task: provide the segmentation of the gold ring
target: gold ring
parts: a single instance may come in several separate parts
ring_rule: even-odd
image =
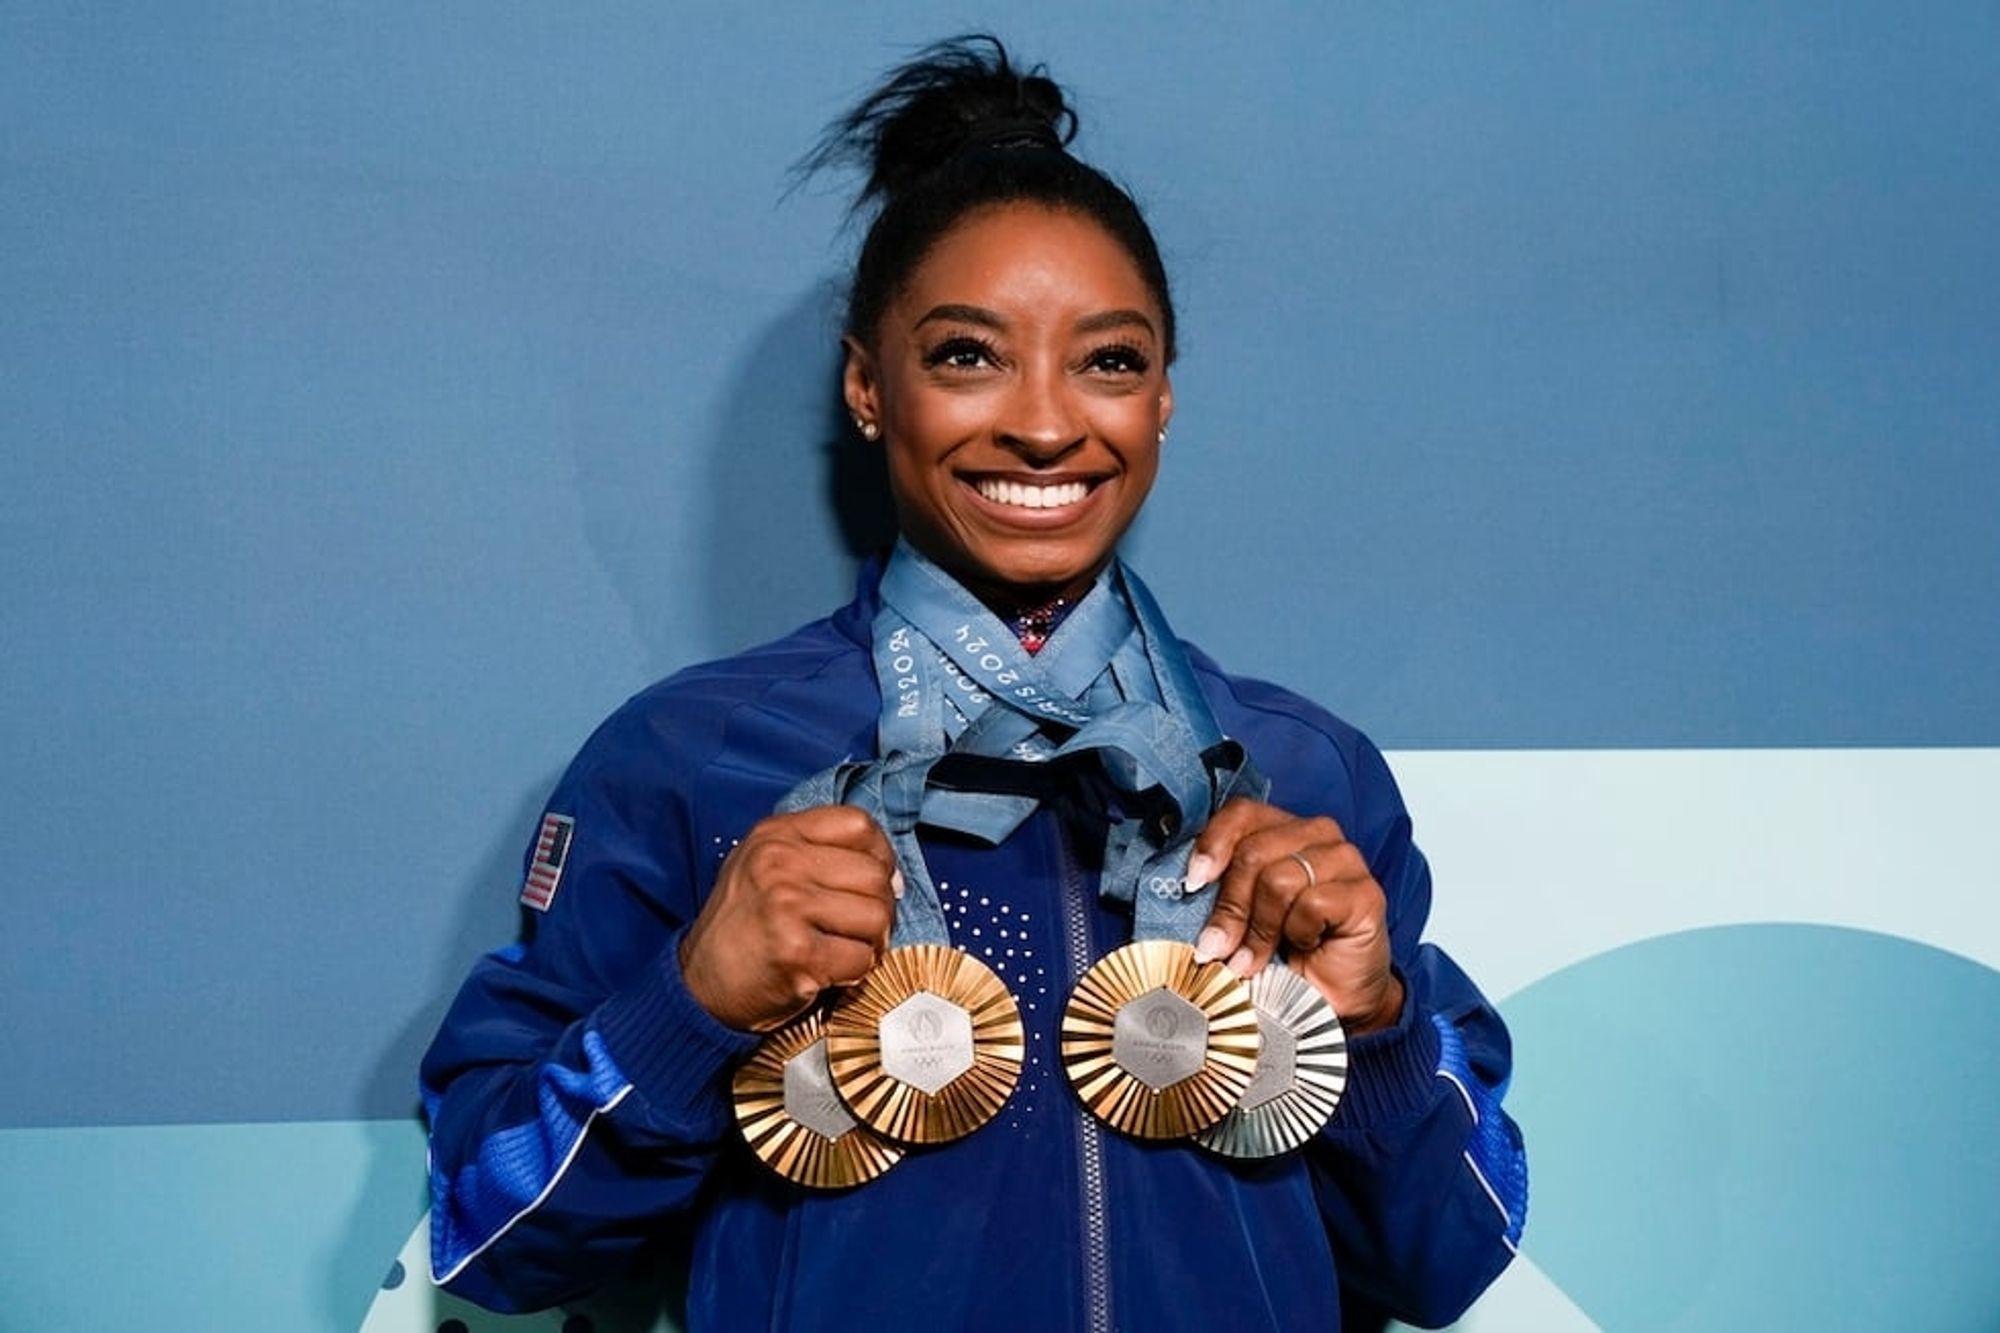
[[[1303,853],[1299,851],[1293,851],[1288,854],[1293,859],[1303,868],[1308,878],[1306,889],[1310,889],[1316,886],[1317,876],[1313,866]]]

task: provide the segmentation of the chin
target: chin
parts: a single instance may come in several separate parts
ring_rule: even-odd
[[[1040,558],[982,561],[974,560],[963,566],[963,577],[983,583],[985,592],[1023,605],[1044,602],[1057,595],[1078,595],[1111,559],[1111,551],[1104,551],[1082,557],[1071,555],[1060,558]]]

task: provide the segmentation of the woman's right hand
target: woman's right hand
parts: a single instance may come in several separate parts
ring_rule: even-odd
[[[866,975],[887,949],[901,882],[889,840],[873,819],[853,806],[826,806],[765,819],[753,827],[723,863],[714,888],[680,945],[679,959],[686,986],[699,1004],[720,1022],[742,1031],[770,1031],[809,1008],[826,988],[852,984]]]

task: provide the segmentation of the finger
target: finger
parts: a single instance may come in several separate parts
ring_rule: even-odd
[[[767,899],[788,894],[813,895],[828,892],[848,893],[877,898],[888,897],[889,878],[882,864],[867,854],[832,845],[817,844],[774,832],[747,840],[732,855],[742,882]]]
[[[802,919],[821,934],[863,943],[877,951],[886,949],[894,921],[894,904],[886,895],[839,892],[819,892],[803,896],[800,912]]]
[[[857,807],[845,805],[832,805],[811,808],[783,817],[789,830],[803,840],[816,844],[842,847],[873,856],[887,865],[894,865],[894,854],[889,839],[875,819]]]
[[[895,898],[901,898],[905,890],[904,878],[896,860],[894,849],[886,834],[876,820],[856,807],[841,805],[810,808],[792,817],[796,831],[806,840],[815,844],[841,847],[868,855],[878,861],[888,873],[888,884]]]
[[[1236,873],[1237,853],[1243,841],[1257,831],[1292,820],[1283,810],[1239,797],[1226,804],[1209,823],[1197,841],[1188,876],[1192,884],[1218,883],[1217,896],[1208,920],[1195,945],[1196,958],[1203,963],[1230,956],[1237,949],[1248,925],[1254,878]]]
[[[879,954],[864,942],[840,935],[823,935],[818,942],[814,962],[815,979],[824,987],[845,987],[855,985],[868,975],[879,960]]]
[[[1401,1008],[1401,988],[1394,975],[1386,919],[1386,901],[1373,877],[1337,880],[1300,895],[1285,923],[1284,934],[1292,950],[1289,962],[1321,991],[1347,1025],[1350,1037],[1393,1023]]]
[[[1250,977],[1267,964],[1279,945],[1283,924],[1296,899],[1317,884],[1319,875],[1311,859],[1312,844],[1306,841],[1320,831],[1310,821],[1294,821],[1255,832],[1240,843],[1230,873],[1243,875],[1251,882],[1249,917],[1240,944],[1229,957],[1229,966],[1240,975]]]
[[[1308,953],[1333,938],[1349,938],[1364,942],[1385,933],[1385,902],[1371,878],[1366,877],[1327,879],[1295,898],[1281,925],[1280,934],[1294,954]]]
[[[1226,803],[1207,823],[1196,839],[1189,863],[1187,878],[1192,889],[1202,888],[1215,881],[1231,861],[1237,842],[1248,833],[1274,820],[1286,817],[1283,812],[1264,803],[1238,796]]]
[[[816,889],[885,900],[893,900],[891,867],[868,854],[840,847],[810,845],[803,849],[803,862],[799,875],[800,880]]]

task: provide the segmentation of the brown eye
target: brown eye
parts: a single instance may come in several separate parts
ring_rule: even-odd
[[[975,369],[996,363],[997,357],[992,345],[978,338],[960,336],[947,339],[927,351],[922,359],[925,368],[945,368],[963,370]]]
[[[1144,351],[1137,347],[1127,344],[1117,344],[1097,349],[1091,353],[1087,363],[1089,369],[1104,374],[1124,376],[1144,375],[1150,367],[1150,360]]]

